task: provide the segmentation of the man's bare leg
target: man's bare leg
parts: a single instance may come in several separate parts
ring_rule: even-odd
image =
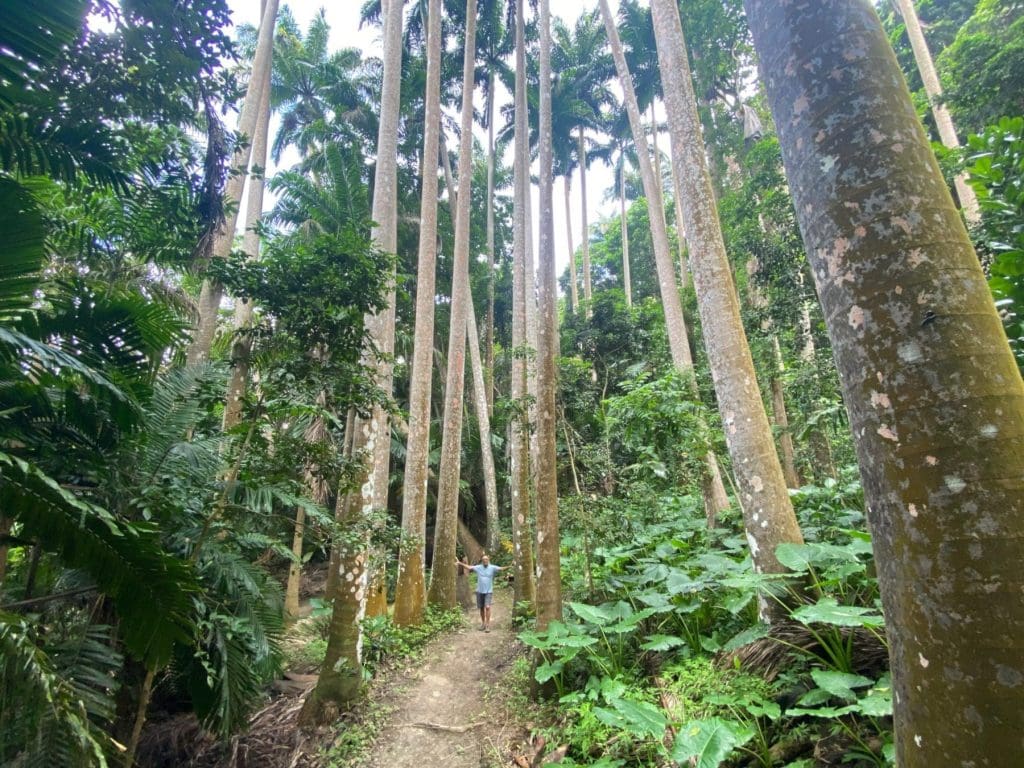
[[[483,612],[485,616],[484,623],[486,629],[489,629],[491,621],[491,606],[489,605],[485,607]]]

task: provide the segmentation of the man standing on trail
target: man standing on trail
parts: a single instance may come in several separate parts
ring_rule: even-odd
[[[495,575],[506,568],[490,564],[488,555],[484,554],[479,565],[471,565],[467,562],[456,560],[458,565],[476,573],[477,577],[476,597],[481,619],[481,631],[490,632],[491,610],[493,598],[493,580]]]

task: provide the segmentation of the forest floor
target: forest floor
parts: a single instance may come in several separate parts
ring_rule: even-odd
[[[491,632],[481,632],[477,611],[468,612],[462,627],[442,633],[410,657],[377,673],[361,702],[335,722],[313,733],[302,732],[297,723],[303,700],[316,681],[316,664],[305,662],[295,650],[309,644],[311,617],[302,619],[290,631],[286,646],[291,646],[289,670],[273,686],[273,693],[266,705],[250,719],[248,730],[222,743],[202,731],[194,715],[181,714],[153,722],[144,734],[139,763],[150,768],[404,768],[438,765],[447,768],[495,768],[512,765],[524,753],[530,753],[528,728],[514,709],[509,693],[521,690],[524,646],[516,640],[511,621],[512,594],[507,588],[496,591]]]
[[[466,624],[460,629],[436,638],[422,653],[422,664],[403,673],[402,678],[386,696],[390,712],[366,762],[367,768],[419,768],[424,765],[438,765],[447,768],[487,768],[511,764],[513,753],[526,736],[522,728],[510,718],[500,698],[501,680],[511,671],[514,661],[523,653],[510,624],[511,597],[507,589],[496,593],[491,632],[481,631],[476,611],[468,615]]]

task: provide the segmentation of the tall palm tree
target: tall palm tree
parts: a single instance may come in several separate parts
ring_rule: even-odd
[[[338,552],[339,574],[344,573],[335,595],[325,660],[317,685],[306,700],[299,718],[304,723],[320,723],[331,706],[352,701],[358,693],[362,676],[361,657],[361,625],[368,589],[368,566],[365,542],[349,541],[333,544]],[[384,41],[384,67],[372,214],[375,223],[370,239],[385,253],[395,253],[397,241],[397,156],[401,71],[401,4],[399,0],[388,0],[385,10]],[[339,524],[348,527],[358,526],[370,510],[386,507],[390,435],[387,412],[377,404],[369,418],[356,418],[353,431],[353,456],[364,455],[359,494],[339,494]],[[386,309],[365,318],[364,324],[379,354],[376,359],[376,384],[390,397],[392,384],[390,356],[394,343],[394,275]]]
[[[680,19],[675,0],[653,0],[651,5],[672,143],[672,159],[681,187],[683,212],[690,243],[690,264],[699,307],[704,338],[726,436],[735,471],[754,568],[761,573],[780,573],[786,570],[774,555],[778,544],[803,542],[783,475],[740,316],[739,305],[724,244],[707,165]],[[772,606],[762,600],[762,614],[769,618]]]
[[[797,14],[777,14],[770,3],[745,2],[801,231],[823,309],[855,440],[876,559],[892,662],[897,764],[910,768],[938,765],[1012,764],[1019,753],[1024,689],[1017,681],[1024,625],[1020,563],[1024,557],[1024,498],[1020,484],[1021,460],[1016,447],[1024,430],[1024,387],[976,254],[949,193],[873,4],[866,0],[820,0]]]
[[[661,181],[655,176],[637,97],[613,16],[606,0],[600,0],[600,6],[619,79],[623,89],[625,106],[635,145],[649,211],[649,216],[655,260],[671,356],[675,367],[683,376],[693,397],[699,398],[687,331],[677,284],[664,215],[657,212],[664,210]],[[706,470],[702,479],[706,512],[710,522],[729,505],[714,452],[709,451],[706,457]]]
[[[239,119],[238,133],[245,137],[254,137],[261,104],[261,92],[271,66],[274,34],[279,0],[267,0],[261,20],[250,78]],[[231,163],[232,167],[241,171],[230,178],[224,191],[227,214],[220,230],[215,237],[210,254],[212,258],[225,259],[229,256],[237,224],[239,205],[249,163],[251,145],[246,141],[236,150]],[[198,318],[194,336],[187,355],[189,364],[196,364],[208,358],[216,331],[223,286],[216,279],[204,279],[197,307]]]
[[[912,0],[894,0],[894,4],[903,18],[907,33],[930,105],[940,139],[945,147],[952,149],[958,148],[960,144],[955,127],[948,109],[942,100],[942,88],[915,8]],[[968,182],[966,173],[962,172],[955,177],[954,184],[965,218],[969,224],[977,224],[980,220],[980,214],[977,198],[973,189]]]
[[[539,460],[534,470],[537,481],[537,624],[542,629],[562,617],[561,583],[556,460],[556,409],[555,405],[557,344],[556,279],[553,234],[553,181],[552,86],[551,57],[552,47],[549,0],[540,0],[539,181],[538,312],[537,379],[536,430]]]
[[[512,8],[507,0],[483,0],[480,7],[477,41],[477,59],[476,82],[484,88],[485,108],[482,116],[484,126],[488,131],[487,158],[486,232],[488,258],[487,309],[485,324],[485,373],[488,408],[492,407],[494,395],[494,334],[495,318],[494,313],[495,295],[494,291],[495,263],[494,183],[495,165],[495,88],[498,80],[508,81],[510,71],[506,60],[514,45],[514,36],[509,28],[508,19]]]
[[[636,149],[632,141],[632,135],[627,114],[621,108],[612,110],[604,125],[604,132],[608,137],[606,141],[598,147],[593,156],[601,159],[613,168],[613,187],[609,194],[618,200],[620,211],[620,220],[623,288],[627,307],[632,307],[632,289],[629,256],[629,242],[627,212],[627,180],[629,169],[637,165]]]
[[[426,600],[424,551],[429,454],[430,411],[433,363],[435,284],[437,241],[438,172],[435,164],[423,164],[413,357],[411,373],[409,404],[409,424],[403,487],[402,521],[403,537],[400,547],[399,565],[394,617],[399,626],[421,623]],[[423,158],[438,158],[440,128],[441,0],[430,0],[428,15],[426,89]]]
[[[477,0],[467,0],[464,49],[461,127],[458,177],[458,207],[456,219],[445,396],[441,465],[444,471],[440,474],[431,578],[428,599],[431,604],[449,608],[456,605],[455,582],[455,564],[458,511],[461,444],[468,302],[472,161],[472,141],[475,41],[477,18]]]
[[[556,19],[553,28],[552,60],[556,75],[552,96],[553,121],[552,126],[555,142],[556,174],[565,176],[566,201],[568,206],[569,179],[575,167],[580,169],[581,209],[581,236],[583,292],[587,315],[591,315],[592,281],[589,248],[586,172],[589,164],[587,130],[601,131],[602,109],[614,101],[606,85],[612,74],[611,60],[607,53],[605,37],[596,11],[582,13],[571,30]],[[573,274],[572,286],[575,291],[575,260],[570,237],[571,270]]]
[[[514,95],[514,205],[512,359],[510,388],[512,400],[517,406],[513,422],[510,451],[511,467],[511,501],[515,605],[533,605],[535,598],[533,545],[530,522],[530,436],[529,413],[525,405],[528,392],[527,377],[527,361],[523,352],[528,343],[528,300],[532,302],[532,278],[527,269],[527,252],[531,237],[527,213],[530,204],[529,189],[529,132],[524,0],[516,0],[515,30],[516,52]]]
[[[261,91],[261,106],[252,146],[243,245],[244,252],[253,260],[259,259],[260,238],[258,228],[263,211],[265,180],[264,172],[267,162],[270,114],[270,89],[271,69],[268,67]],[[252,303],[245,300],[238,300],[235,309],[235,337],[232,343],[230,362],[232,367],[227,387],[222,425],[226,431],[241,423],[243,400],[248,383],[249,365],[252,346]]]

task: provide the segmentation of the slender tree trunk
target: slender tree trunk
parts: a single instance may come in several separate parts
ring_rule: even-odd
[[[672,148],[671,155],[682,191],[684,223],[690,245],[690,267],[697,296],[707,352],[743,509],[745,526],[755,571],[763,573],[780,573],[786,570],[775,557],[775,547],[781,543],[802,543],[802,537],[784,479],[739,312],[739,304],[725,250],[708,170],[678,8],[673,0],[652,0],[651,4]],[[769,605],[762,600],[762,614],[767,617]]]
[[[946,148],[953,149],[959,148],[960,144],[952,118],[942,99],[942,88],[912,0],[894,0],[900,14],[904,20],[907,33],[941,141]],[[980,213],[976,195],[967,178],[967,174],[963,172],[955,176],[954,185],[966,220],[971,226],[980,222]]]
[[[680,290],[685,290],[688,285],[687,250],[686,234],[683,225],[682,203],[679,183],[674,164],[670,164],[673,192],[675,215],[675,222],[678,250],[680,285]]]
[[[268,80],[272,62],[273,40],[278,8],[278,0],[266,0],[260,24],[259,35],[248,86],[239,119],[238,132],[249,139],[254,138],[261,107],[263,85]],[[231,162],[231,167],[241,172],[229,178],[223,195],[227,213],[221,229],[215,237],[212,253],[213,258],[226,259],[230,254],[238,218],[238,206],[240,202],[249,164],[251,145],[247,143],[236,151]],[[198,320],[195,334],[187,353],[187,364],[194,365],[208,358],[216,331],[220,302],[223,295],[223,286],[217,281],[207,279],[203,282],[197,308]]]
[[[695,374],[667,231],[660,180],[656,177],[635,92],[616,27],[607,0],[600,0],[600,7],[619,79],[624,92],[624,100],[636,148],[645,195],[648,201],[649,217],[658,278],[671,356],[675,367],[683,375],[693,396],[699,400]],[[716,519],[718,514],[729,506],[715,456],[708,458],[708,478],[704,485],[705,504],[709,519]]]
[[[140,691],[139,699],[137,703],[135,720],[130,738],[125,751],[124,764],[127,768],[132,768],[135,764],[135,758],[137,751],[151,698],[153,685],[157,669],[147,669]]]
[[[489,411],[493,408],[494,388],[494,347],[495,313],[495,259],[494,186],[495,161],[494,120],[494,99],[495,74],[492,67],[488,72],[488,89],[486,109],[488,126],[487,204],[487,232],[488,271],[487,290],[487,312],[485,322],[484,352],[486,397]]]
[[[296,510],[295,524],[293,533],[292,552],[295,559],[290,563],[286,586],[284,612],[286,620],[293,620],[299,617],[299,601],[305,521],[305,509],[299,506]],[[321,476],[316,473],[313,467],[307,467],[305,474],[305,483],[311,498],[318,504],[323,505],[327,503],[329,490]],[[328,438],[326,422],[322,416],[317,416],[305,431],[304,439],[307,444],[315,445],[324,443]],[[326,393],[320,392],[317,401],[318,406],[324,407],[326,403]]]
[[[484,374],[479,346],[479,339],[471,294],[468,301],[467,343],[469,347],[474,394],[474,402],[477,415],[481,448],[481,461],[485,488],[487,529],[486,548],[493,553],[497,551],[499,538],[497,485],[494,459],[491,441],[490,417],[488,412]]]
[[[801,9],[780,12],[775,2],[745,2],[802,234],[826,321],[855,440],[890,643],[897,763],[905,768],[1018,764],[1022,753],[1024,609],[1021,564],[1024,560],[1024,487],[1021,483],[1024,387],[976,255],[943,178],[877,14],[869,0],[820,0]]]
[[[420,624],[426,600],[425,571],[426,511],[429,468],[429,441],[433,359],[436,255],[438,249],[437,224],[438,177],[435,164],[424,162],[422,177],[419,252],[418,258],[414,342],[410,387],[409,424],[403,487],[402,530],[394,618],[398,625]],[[442,0],[430,0],[428,14],[427,67],[423,158],[437,158],[440,139],[440,116],[441,18]]]
[[[336,542],[338,569],[338,589],[335,593],[325,661],[317,684],[306,699],[298,720],[304,728],[322,724],[335,708],[350,704],[358,694],[362,680],[360,623],[365,613],[368,584],[368,534],[360,533],[374,509],[386,508],[390,431],[386,411],[377,405],[369,419],[356,417],[353,432],[353,455],[362,465],[358,484],[359,493],[339,494],[338,504],[340,523],[349,533],[345,542]],[[370,237],[384,252],[395,253],[397,238],[397,154],[401,72],[402,3],[397,0],[384,0],[384,60],[372,218],[376,223]],[[376,314],[365,318],[364,322],[374,346],[382,355],[365,354],[366,363],[375,369],[375,383],[390,396],[392,385],[392,372],[389,360],[394,343],[395,293],[392,287],[387,308]]]
[[[795,464],[795,453],[792,435],[789,429],[789,423],[786,409],[783,385],[783,375],[785,367],[778,336],[773,333],[772,337],[773,349],[774,369],[771,381],[774,426],[780,430],[779,439],[779,445],[783,471],[788,488],[799,488],[801,483]]]
[[[10,532],[13,523],[13,519],[0,513],[0,587],[2,587],[6,577],[8,564],[8,559],[9,545],[6,541],[5,538]]]
[[[473,78],[477,6],[476,0],[467,0],[463,79],[463,96],[458,177],[458,202],[456,220],[447,368],[444,398],[445,405],[432,568],[427,600],[433,605],[448,608],[456,606],[455,567],[465,363],[469,276],[468,272],[472,167]]]
[[[524,0],[516,0],[516,63],[514,131],[514,190],[512,360],[511,365],[511,396],[516,406],[515,415],[510,426],[510,475],[515,611],[525,604],[532,609],[536,599],[532,537],[530,521],[530,442],[529,413],[524,403],[528,392],[527,381],[527,306],[528,290],[527,255],[530,237],[527,213],[529,206],[529,168],[524,17]]]
[[[658,144],[658,137],[659,131],[655,111],[655,103],[653,99],[650,105],[651,133],[651,140],[654,172],[659,191],[662,192],[661,197],[663,198],[664,185],[660,161],[661,155]],[[664,216],[664,208],[662,204],[661,212]]]
[[[588,319],[592,317],[593,313],[591,304],[592,300],[592,291],[589,243],[589,228],[587,202],[586,172],[587,164],[585,139],[582,125],[579,129],[578,142],[578,151],[580,162],[581,214],[582,225],[581,240],[582,251],[584,300],[586,304],[585,314]]]
[[[537,484],[537,622],[539,629],[545,629],[549,622],[562,619],[562,609],[556,461],[556,411],[555,407],[557,336],[555,255],[553,237],[553,215],[551,67],[551,38],[549,0],[540,0],[539,176],[540,208],[539,213],[538,286],[537,417],[536,427],[539,461],[535,469]]]
[[[262,214],[264,196],[270,114],[270,91],[271,69],[267,68],[261,91],[261,106],[252,146],[243,246],[243,250],[251,260],[257,261],[259,257],[260,241],[258,227]],[[248,384],[252,343],[251,329],[253,313],[252,302],[239,299],[235,306],[235,335],[231,350],[231,371],[228,384],[222,423],[222,428],[226,431],[238,425],[241,421],[243,401]]]
[[[632,296],[631,277],[629,257],[629,245],[628,222],[625,189],[625,168],[623,167],[620,174],[619,186],[620,190],[619,198],[620,204],[623,280],[626,303],[627,307],[632,307]]]
[[[579,308],[578,277],[578,271],[572,233],[570,184],[571,174],[567,172],[563,178],[564,184],[564,198],[567,244],[569,257],[570,311],[574,314],[578,312]]]
[[[290,563],[286,585],[284,612],[286,621],[293,621],[299,617],[300,609],[300,594],[302,561],[305,521],[305,509],[301,506],[296,508],[292,547],[292,553],[295,559]]]

